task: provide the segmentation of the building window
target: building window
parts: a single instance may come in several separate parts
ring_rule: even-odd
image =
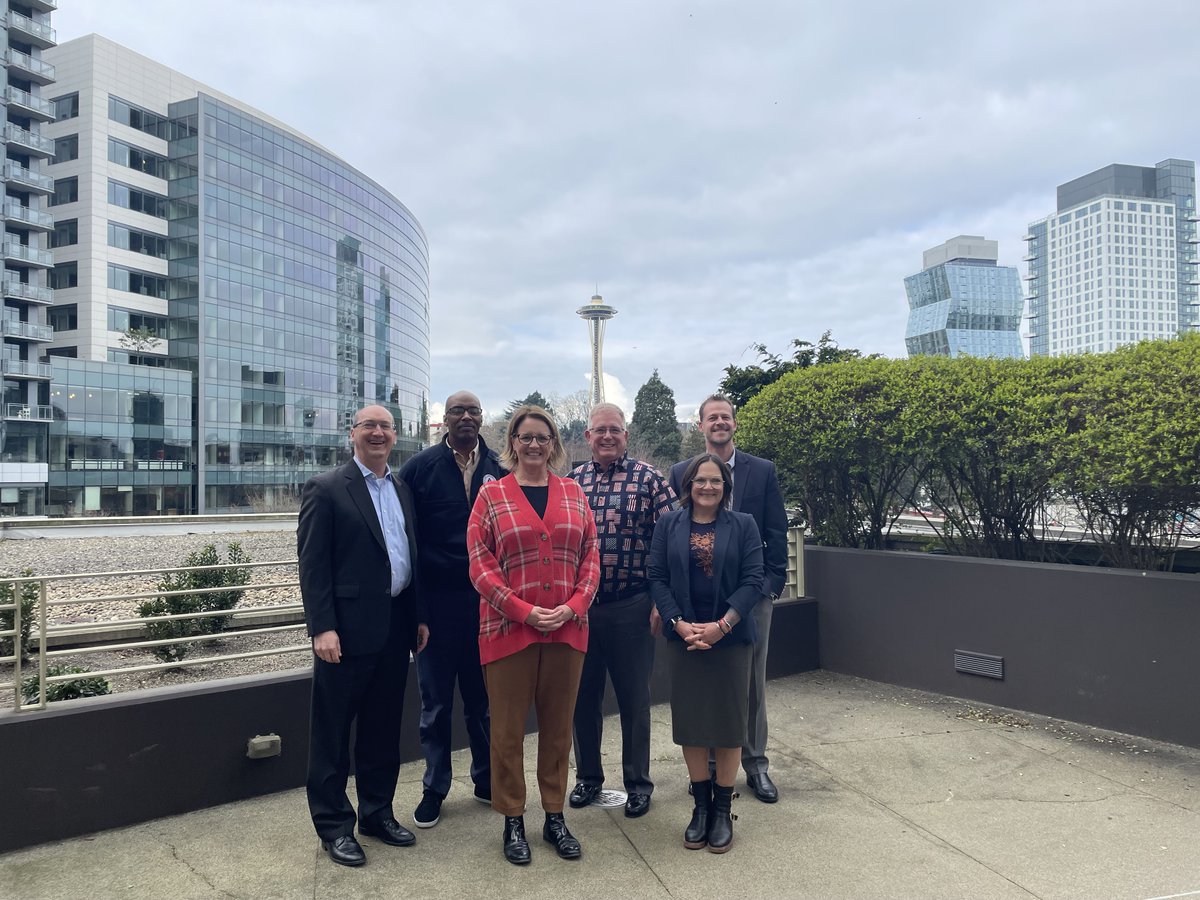
[[[54,156],[50,161],[51,165],[71,160],[77,160],[79,155],[78,150],[79,146],[78,133],[55,138],[55,152]]]
[[[108,321],[107,326],[109,331],[125,332],[131,329],[139,330],[145,329],[151,332],[155,337],[165,340],[168,336],[168,317],[123,308],[109,305],[108,310]]]
[[[110,95],[109,100],[109,118],[114,121],[123,124],[164,140],[170,140],[170,121],[166,116],[158,114]]]
[[[161,195],[131,187],[122,183],[109,180],[108,199],[111,204],[164,219],[167,219],[167,198]]]
[[[79,113],[79,97],[77,92],[56,98],[51,101],[55,105],[56,121],[61,121],[73,118],[78,117]]]
[[[108,244],[113,247],[132,251],[163,259],[167,259],[167,250],[168,240],[166,236],[146,232],[113,222],[108,222]]]
[[[108,288],[165,299],[167,295],[168,278],[164,276],[133,270],[110,264],[108,268]]]
[[[77,218],[55,222],[55,228],[50,237],[50,247],[55,248],[78,244],[78,223]]]
[[[73,202],[79,200],[78,189],[78,178],[73,176],[66,178],[56,179],[54,183],[54,193],[49,202],[50,207]]]
[[[69,331],[78,329],[78,313],[77,304],[65,304],[48,307],[47,315],[47,321],[54,331]]]
[[[110,138],[108,145],[108,157],[110,161],[137,171],[162,179],[166,180],[168,176],[168,162],[165,157],[147,150]]]
[[[47,357],[78,358],[78,348],[74,346],[49,348],[47,351]]]
[[[76,261],[57,263],[48,275],[49,286],[53,289],[73,288],[78,286],[78,265]]]

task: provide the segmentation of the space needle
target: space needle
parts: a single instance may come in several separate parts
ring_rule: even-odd
[[[576,310],[577,315],[584,319],[588,328],[592,352],[591,395],[591,406],[604,402],[602,351],[605,323],[618,313],[613,306],[604,303],[602,296],[597,293],[591,297],[590,302]]]

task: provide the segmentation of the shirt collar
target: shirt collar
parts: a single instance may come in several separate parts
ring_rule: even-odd
[[[473,454],[477,459],[480,454],[481,443],[481,439],[477,438],[476,444],[469,453],[465,457],[468,461]],[[448,433],[442,437],[442,441],[451,452],[451,453],[457,456],[461,455],[449,444],[449,435]]]
[[[607,466],[603,467],[593,459],[589,462],[594,470],[602,473],[608,471],[624,470],[628,468],[630,461],[627,450]]]
[[[379,478],[355,456],[352,458],[365,478],[370,479]],[[392,473],[391,474],[390,464],[385,468],[384,478],[390,478]]]

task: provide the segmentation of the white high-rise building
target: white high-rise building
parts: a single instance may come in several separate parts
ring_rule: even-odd
[[[1057,355],[1106,351],[1145,339],[1162,339],[1197,328],[1196,206],[1195,163],[1170,158],[1152,167],[1111,165],[1058,187],[1058,212],[1030,225],[1028,234],[1030,355]]]

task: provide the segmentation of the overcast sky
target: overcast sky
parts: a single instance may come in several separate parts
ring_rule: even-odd
[[[753,362],[755,342],[784,353],[792,337],[815,341],[827,329],[841,345],[901,357],[907,309],[902,278],[921,269],[921,252],[961,232],[999,240],[1001,264],[1020,265],[1026,224],[1054,211],[1056,185],[1113,162],[1150,165],[1168,157],[1197,158],[1200,73],[1195,2],[1168,0],[1142,6],[1099,0],[1009,0],[1003,3],[609,0],[603,4],[534,0],[459,2],[257,0],[63,0],[53,18],[61,42],[96,31],[292,125],[379,182],[413,210],[430,238],[433,401],[463,387],[477,392],[490,413],[531,392],[570,394],[588,384],[589,346],[577,310],[597,289],[618,310],[604,341],[610,398],[627,405],[655,368],[674,392],[683,419],[718,385],[725,365]]]

